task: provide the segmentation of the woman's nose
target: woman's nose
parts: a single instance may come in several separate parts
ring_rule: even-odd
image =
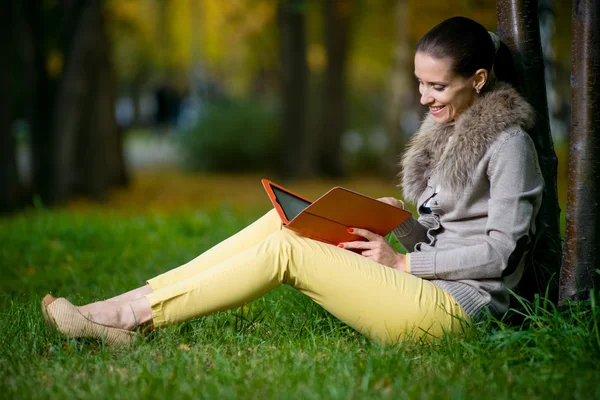
[[[421,94],[421,96],[420,101],[422,105],[426,105],[431,103],[432,102],[432,98],[428,89],[424,89]]]

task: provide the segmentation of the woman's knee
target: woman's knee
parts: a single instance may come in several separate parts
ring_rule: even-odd
[[[292,231],[288,229],[282,229],[272,233],[264,240],[268,245],[276,247],[282,247],[289,246],[290,243],[294,241],[297,236],[297,234]]]
[[[302,254],[305,250],[305,244],[301,242],[306,239],[287,229],[283,229],[272,233],[260,243],[258,251],[261,254],[268,254],[275,258],[273,265],[283,266],[287,268],[291,264],[292,264],[296,254]]]

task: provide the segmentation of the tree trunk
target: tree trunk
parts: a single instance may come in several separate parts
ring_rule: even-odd
[[[521,90],[536,112],[535,126],[529,133],[535,143],[545,184],[542,206],[536,220],[537,229],[533,254],[533,262],[526,268],[518,290],[520,295],[531,300],[536,293],[544,293],[548,289],[551,300],[556,301],[558,296],[558,286],[555,277],[559,273],[562,254],[559,221],[560,210],[557,191],[557,160],[550,131],[544,75],[544,68],[537,11],[537,0],[497,0],[498,26],[498,34],[511,51],[522,85]]]
[[[57,203],[66,201],[71,194],[75,182],[80,179],[77,175],[84,172],[76,167],[78,134],[84,117],[85,98],[91,94],[91,83],[90,78],[85,72],[94,67],[89,57],[87,46],[88,30],[85,24],[90,11],[89,0],[82,2],[76,10],[76,5],[72,3],[64,6],[65,23],[68,27],[66,36],[63,40],[64,68],[57,91],[53,130],[56,134],[56,138],[53,144],[52,153],[56,155],[56,178],[55,187]]]
[[[398,167],[399,157],[405,146],[404,132],[401,126],[401,121],[403,117],[404,111],[412,107],[412,102],[407,94],[407,90],[411,87],[410,82],[411,73],[409,74],[412,64],[412,53],[409,43],[408,14],[408,4],[407,0],[397,0],[395,13],[396,17],[396,32],[394,48],[394,61],[391,79],[390,97],[386,114],[386,129],[389,142],[387,158],[385,165],[385,175],[392,177],[396,176],[398,172]]]
[[[0,104],[3,104],[0,108],[0,213],[13,211],[18,206],[20,189],[19,180],[16,162],[15,147],[15,141],[12,133],[13,111],[12,97],[13,93],[10,80],[11,79],[10,66],[7,62],[0,62]],[[0,48],[1,54],[8,54],[4,48]]]
[[[566,222],[566,237],[564,258],[560,278],[560,302],[589,298],[590,289],[600,287],[600,275],[595,271],[599,268],[597,256],[600,230],[600,157],[600,114],[597,109],[600,104],[600,2],[593,0],[575,0],[573,6],[573,57],[571,85],[572,89],[572,111],[569,158],[569,183]]]
[[[11,0],[0,15],[0,37],[5,40],[0,40],[0,54],[4,55],[5,59],[0,65],[0,106],[0,213],[9,212],[15,209],[19,203],[20,191],[20,186],[15,153],[15,142],[12,130],[15,94],[12,83],[12,76],[13,63],[16,58],[13,46],[14,41],[13,12],[13,3]]]
[[[126,185],[128,181],[123,154],[122,131],[118,126],[114,114],[116,98],[116,79],[111,60],[109,40],[106,31],[106,22],[102,11],[103,1],[94,0],[91,4],[91,16],[86,28],[90,35],[90,46],[93,50],[93,59],[95,68],[91,70],[89,79],[92,83],[94,97],[88,98],[90,112],[86,114],[87,122],[80,134],[81,137],[89,136],[87,142],[92,146],[78,154],[91,154],[99,152],[95,157],[80,159],[79,166],[89,171],[84,182],[84,192],[93,197],[100,199],[105,197],[109,188],[116,185],[121,186]]]
[[[305,20],[305,0],[282,0],[279,6],[279,17],[281,37],[280,44],[280,50],[282,69],[282,91],[283,107],[281,127],[281,147],[280,172],[283,177],[305,177],[311,174],[312,160],[307,151],[307,134],[306,130],[307,118],[307,106],[308,70],[306,57]]]
[[[320,172],[329,177],[341,177],[344,173],[342,161],[342,149],[341,140],[345,129],[346,119],[346,92],[345,81],[347,66],[347,56],[349,47],[350,23],[352,4],[351,0],[326,0],[324,4],[325,44],[327,60],[324,94],[323,116],[318,153],[318,162]]]
[[[56,200],[61,202],[66,200],[74,191],[79,191],[97,200],[103,200],[112,184],[125,184],[127,180],[124,163],[121,136],[114,117],[114,79],[111,65],[102,7],[104,3],[100,0],[86,0],[81,6],[78,13],[73,14],[73,37],[66,52],[64,73],[61,78],[57,96],[54,129],[56,136],[53,151],[57,156]]]
[[[17,31],[17,47],[22,64],[25,84],[26,113],[29,124],[31,157],[32,161],[32,186],[31,191],[45,204],[49,205],[55,203],[54,188],[54,181],[53,154],[50,150],[53,139],[53,134],[50,128],[53,104],[53,94],[46,67],[45,28],[43,13],[43,0],[27,0],[23,2],[14,1],[15,8],[14,18]]]
[[[51,205],[65,201],[76,189],[96,199],[103,199],[111,185],[127,183],[127,177],[123,159],[122,138],[116,124],[114,113],[115,93],[115,79],[110,58],[110,51],[104,18],[104,0],[64,0],[48,5],[40,0],[27,0],[23,2],[15,2],[14,24],[18,31],[16,38],[19,58],[23,66],[28,119],[31,133],[32,175],[32,192],[38,196],[44,204]],[[57,43],[65,61],[58,80],[50,80],[47,70],[46,43]]]

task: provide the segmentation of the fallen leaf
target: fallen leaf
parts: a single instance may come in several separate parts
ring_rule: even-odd
[[[178,346],[178,349],[186,351],[190,351],[191,349],[189,345],[183,343]]]

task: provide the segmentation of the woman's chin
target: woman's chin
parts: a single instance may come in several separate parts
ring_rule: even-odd
[[[442,112],[444,113],[436,114],[431,113],[433,117],[435,122],[441,124],[446,123],[450,121],[450,119],[447,114],[448,113]]]

